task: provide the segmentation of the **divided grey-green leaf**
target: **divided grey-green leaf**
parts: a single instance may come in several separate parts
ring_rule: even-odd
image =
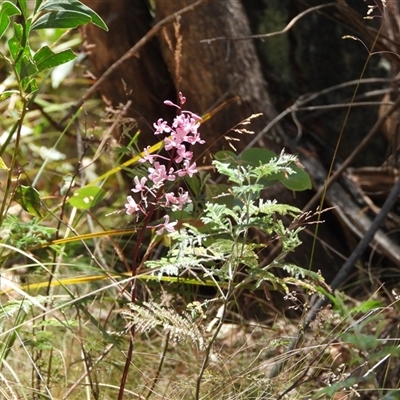
[[[97,13],[79,1],[75,0],[48,0],[42,3],[38,9],[38,12],[52,12],[67,11],[78,12],[86,15],[90,17],[92,23],[97,26],[106,31],[108,31],[108,28],[105,23]]]
[[[17,6],[16,6],[12,3],[6,0],[1,6],[0,11],[0,38],[2,37],[8,27],[10,23],[10,18],[15,15],[19,15],[22,13],[21,12]]]

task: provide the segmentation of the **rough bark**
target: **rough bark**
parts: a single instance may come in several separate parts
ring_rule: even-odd
[[[100,92],[114,107],[129,100],[133,101],[128,115],[135,118],[140,129],[149,142],[153,137],[152,123],[160,117],[168,118],[173,115],[168,108],[160,108],[160,103],[164,99],[175,95],[173,84],[166,65],[163,59],[156,39],[149,42],[139,53],[137,57],[132,57],[115,72],[110,77],[100,88]],[[121,0],[117,1],[99,0],[84,0],[87,5],[98,12],[104,19],[109,29],[108,33],[91,24],[86,25],[82,30],[86,45],[89,51],[90,67],[95,76],[99,77],[115,62],[121,58],[132,46],[147,33],[151,26],[152,18],[145,0]]]

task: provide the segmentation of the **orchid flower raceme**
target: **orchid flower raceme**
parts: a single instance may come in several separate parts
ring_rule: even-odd
[[[153,126],[155,130],[154,135],[168,134],[168,137],[164,138],[164,148],[170,153],[170,158],[155,154],[149,154],[149,146],[143,150],[144,156],[138,161],[149,164],[147,171],[147,176],[135,176],[134,181],[135,187],[130,190],[141,195],[141,200],[137,203],[132,196],[128,196],[125,206],[127,215],[142,213],[146,216],[148,204],[156,204],[165,209],[182,210],[191,200],[188,192],[180,188],[176,192],[159,190],[165,187],[166,182],[172,182],[187,175],[191,177],[198,172],[196,163],[192,162],[193,154],[187,147],[196,143],[205,144],[198,131],[202,118],[190,111],[182,110],[181,106],[186,102],[186,98],[179,92],[180,106],[168,100],[163,104],[175,107],[179,110],[179,114],[174,119],[172,125],[160,118]],[[165,231],[172,233],[175,229],[176,221],[170,222],[167,213],[164,217],[165,222],[150,228],[158,228],[156,232],[159,236]],[[170,165],[166,168],[165,161]]]

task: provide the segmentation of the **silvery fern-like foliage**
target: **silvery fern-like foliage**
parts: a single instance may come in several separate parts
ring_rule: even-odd
[[[139,332],[148,332],[157,327],[162,327],[164,331],[169,333],[175,343],[190,340],[200,350],[204,350],[207,345],[207,338],[203,326],[196,321],[186,312],[178,313],[175,309],[164,307],[154,302],[149,303],[145,302],[141,304],[130,304],[132,312],[123,312],[122,315],[131,323],[135,325],[135,329]]]

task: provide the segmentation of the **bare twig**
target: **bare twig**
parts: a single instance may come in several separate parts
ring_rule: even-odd
[[[309,8],[296,16],[287,24],[285,28],[280,31],[271,32],[271,33],[255,35],[236,37],[230,37],[226,36],[211,38],[213,39],[208,39],[200,40],[201,43],[207,43],[209,44],[215,41],[225,40],[234,41],[238,41],[254,39],[263,39],[283,34],[287,32],[302,18],[309,13],[317,11],[323,8],[332,7],[338,7],[342,6],[347,7],[346,5],[336,3],[333,2]]]

